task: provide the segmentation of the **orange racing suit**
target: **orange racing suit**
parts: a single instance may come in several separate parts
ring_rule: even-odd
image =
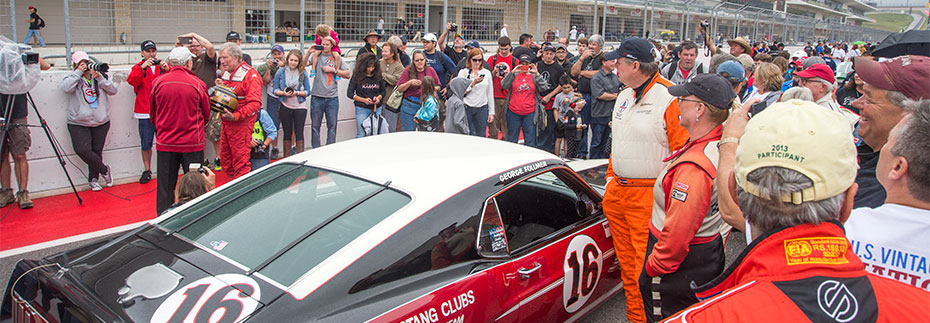
[[[628,320],[636,323],[645,322],[644,308],[638,282],[645,258],[653,199],[653,188],[656,178],[625,178],[618,175],[620,170],[632,165],[614,165],[614,155],[631,153],[613,149],[607,173],[607,182],[603,204],[603,210],[608,220],[613,241],[620,267],[626,298]],[[657,108],[665,110],[661,117],[665,131],[655,144],[667,147],[666,155],[684,146],[689,137],[688,131],[679,124],[680,111],[676,99],[660,103],[665,107],[648,107],[657,103],[642,99],[652,91],[663,91],[667,96],[667,87],[673,84],[656,73],[651,79],[637,89],[622,90],[615,106],[612,127],[619,127],[618,118],[621,114],[636,114],[647,109]],[[626,140],[641,140],[655,136],[652,132],[631,135],[629,138],[615,135],[612,139],[615,143]],[[653,165],[635,165],[641,167],[652,168],[656,174],[664,168],[660,160]],[[634,103],[627,107],[628,101],[623,96],[631,94],[626,91],[633,91]]]
[[[236,69],[234,73],[224,72],[221,78],[224,84],[234,90],[238,98],[238,106],[236,111],[232,113],[234,121],[222,119],[221,146],[220,158],[223,162],[224,169],[233,179],[246,174],[250,171],[251,134],[257,117],[257,113],[261,108],[262,104],[261,100],[263,88],[261,76],[250,66],[243,62]]]

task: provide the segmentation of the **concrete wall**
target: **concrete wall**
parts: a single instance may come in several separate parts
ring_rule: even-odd
[[[128,69],[113,69],[110,74],[112,79],[118,86],[118,95],[108,97],[111,124],[104,151],[104,162],[111,166],[117,182],[128,182],[137,181],[144,168],[141,162],[137,120],[133,119],[133,106],[135,95],[131,86],[125,81],[128,74]],[[67,169],[79,190],[87,189],[86,164],[74,153],[67,128],[66,95],[58,89],[58,83],[66,72],[62,71],[43,72],[40,82],[31,92],[39,111],[47,122],[53,137],[59,143],[67,163]],[[29,189],[36,196],[64,193],[70,189],[67,179],[58,163],[49,140],[42,128],[32,127],[32,148],[26,153],[30,164]],[[344,79],[339,82],[340,104],[337,132],[337,142],[355,138],[354,104],[345,96],[348,80]],[[39,120],[34,110],[30,107],[28,119],[30,125],[39,125]],[[305,127],[306,145],[310,145],[310,119],[308,115]],[[211,158],[216,155],[208,142],[204,155]],[[322,133],[324,143],[326,126],[324,121]],[[155,164],[155,159],[153,155],[153,169]]]

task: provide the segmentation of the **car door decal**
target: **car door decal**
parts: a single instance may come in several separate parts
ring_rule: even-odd
[[[258,307],[261,294],[259,285],[250,277],[239,274],[223,274],[216,276],[205,277],[190,283],[174,291],[157,309],[153,315],[150,322],[154,323],[219,322],[237,322],[251,314]]]
[[[574,237],[570,242],[565,253],[565,259],[563,263],[564,274],[563,295],[563,306],[568,313],[573,313],[579,309],[585,304],[597,285],[603,266],[603,254],[594,239],[589,236],[581,234]]]

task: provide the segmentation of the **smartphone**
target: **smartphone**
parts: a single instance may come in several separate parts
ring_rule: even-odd
[[[531,68],[530,67],[529,65],[522,65],[518,66],[518,69],[522,71],[527,71]]]
[[[316,50],[324,50],[324,46],[322,45],[315,45],[314,48]]]
[[[766,102],[765,101],[761,101],[751,105],[750,110],[750,117],[752,117],[763,111],[767,106]]]
[[[179,37],[178,39],[180,44],[184,45],[188,45],[192,44],[193,40],[193,37]]]

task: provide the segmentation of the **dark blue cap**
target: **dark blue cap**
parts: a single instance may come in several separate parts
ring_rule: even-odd
[[[652,43],[645,39],[637,37],[631,37],[624,40],[617,49],[614,50],[605,54],[604,59],[611,60],[623,57],[638,61],[647,63],[655,61],[654,52],[654,47]]]
[[[478,41],[474,40],[470,40],[472,41],[468,41],[465,45],[465,47],[472,48],[481,48],[481,47]]]
[[[146,40],[141,43],[141,50],[144,51],[150,48],[156,48],[157,50],[155,42],[151,40]]]

